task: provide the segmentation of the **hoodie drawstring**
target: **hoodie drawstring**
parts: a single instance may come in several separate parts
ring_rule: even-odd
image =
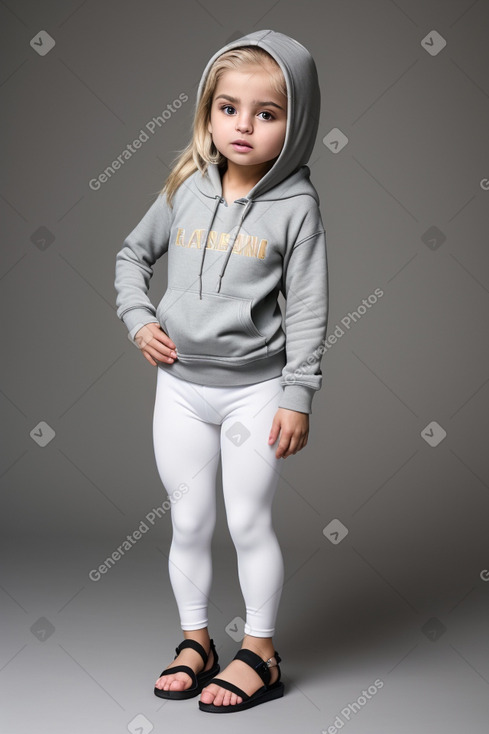
[[[221,282],[236,240],[241,228],[244,219],[253,200],[248,200],[241,214],[239,222],[234,236],[228,248],[224,262],[218,277],[218,284],[216,292],[220,292]],[[216,195],[216,203],[207,232],[204,245],[199,274],[199,297],[202,301],[202,276],[206,249],[208,240],[221,198],[220,196]]]
[[[218,283],[217,292],[221,291],[220,290],[222,278],[226,269],[229,259],[233,250],[234,244],[240,231],[241,226],[243,221],[252,202],[251,200],[248,200],[244,208],[240,217],[236,232],[228,248],[224,262],[220,273],[218,277]]]
[[[217,211],[221,198],[219,195],[216,195],[215,200],[215,205],[207,232],[204,244],[201,262],[199,274],[199,297],[202,301],[202,275],[205,256],[207,244],[209,236]]]

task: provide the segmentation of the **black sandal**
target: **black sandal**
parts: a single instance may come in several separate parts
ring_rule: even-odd
[[[237,686],[225,680],[216,677],[212,679],[208,685],[214,683],[233,692],[243,698],[242,702],[234,705],[221,705],[207,704],[199,700],[199,709],[206,712],[217,713],[226,713],[244,710],[254,706],[280,697],[284,695],[284,685],[281,681],[281,672],[279,664],[281,661],[279,654],[275,651],[276,664],[272,662],[273,656],[265,661],[258,655],[252,651],[247,649],[240,649],[233,659],[239,659],[246,663],[256,671],[263,681],[264,685],[250,696]],[[275,683],[269,685],[271,676],[269,667],[278,667],[278,677]]]
[[[179,700],[191,698],[199,694],[204,686],[208,685],[211,679],[219,672],[220,668],[218,661],[218,655],[212,638],[209,644],[214,656],[214,665],[207,671],[203,670],[196,674],[190,666],[184,665],[178,665],[163,670],[159,677],[178,672],[185,672],[192,678],[192,684],[189,688],[182,690],[164,690],[154,687],[154,691],[155,695],[162,698]],[[208,659],[208,655],[202,645],[193,639],[185,639],[176,648],[176,654],[174,659],[178,656],[181,650],[189,647],[197,651],[203,659],[205,668]]]

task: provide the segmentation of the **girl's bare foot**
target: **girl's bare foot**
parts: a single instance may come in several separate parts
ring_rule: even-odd
[[[196,651],[190,648],[183,649],[173,661],[167,666],[164,669],[173,667],[177,665],[188,665],[196,674],[204,670],[209,670],[214,664],[214,655],[210,648],[210,640],[206,627],[205,632],[202,630],[183,631],[185,639],[193,639],[200,643],[204,648],[208,655],[207,663],[204,668],[202,656]],[[167,674],[158,678],[155,684],[155,687],[162,690],[181,691],[187,689],[192,685],[192,681],[189,675],[183,671],[179,671],[174,674]]]
[[[250,696],[264,684],[261,678],[249,665],[240,660],[232,660],[226,668],[219,673],[218,677],[230,682],[237,686]],[[234,705],[243,701],[242,697],[237,694],[222,687],[215,683],[211,683],[202,689],[200,700],[204,703],[211,703],[217,706],[222,705]],[[259,655],[265,661],[272,657],[272,663],[276,662],[274,658],[274,647],[272,643],[272,638],[261,638],[245,635],[240,649],[249,649]],[[270,669],[270,686],[278,679],[278,669],[274,664]]]

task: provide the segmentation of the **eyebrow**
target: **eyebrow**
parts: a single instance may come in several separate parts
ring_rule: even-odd
[[[262,101],[252,100],[252,104],[259,106],[272,106],[282,110],[284,109],[281,106],[272,101]],[[221,98],[229,100],[234,103],[238,103],[241,101],[236,98],[226,94],[222,94],[215,97],[216,100]]]

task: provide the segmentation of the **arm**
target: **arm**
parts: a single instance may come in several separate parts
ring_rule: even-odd
[[[296,453],[306,446],[309,432],[309,415],[314,394],[322,385],[321,359],[324,349],[320,349],[326,337],[328,309],[328,275],[325,231],[318,210],[315,232],[300,239],[293,247],[284,265],[283,293],[286,299],[285,327],[286,331],[286,364],[282,372],[284,392],[273,420],[268,443],[274,445],[280,433],[280,439],[276,452],[276,458],[285,458]]]
[[[320,389],[322,384],[322,373],[320,368],[327,328],[329,290],[326,245],[326,236],[318,211],[316,221],[318,226],[314,232],[295,243],[284,266],[284,286],[283,290],[286,301],[285,326],[286,334],[286,363],[282,372],[282,384],[285,392],[278,407],[310,414],[312,410],[311,406],[315,391]]]
[[[159,195],[141,220],[124,241],[122,249],[117,253],[114,285],[117,292],[117,315],[125,324],[129,332],[128,337],[135,344],[134,337],[138,330],[147,324],[157,322],[156,310],[147,295],[154,264],[160,256],[167,252],[172,218],[170,210],[166,202],[166,196]]]

